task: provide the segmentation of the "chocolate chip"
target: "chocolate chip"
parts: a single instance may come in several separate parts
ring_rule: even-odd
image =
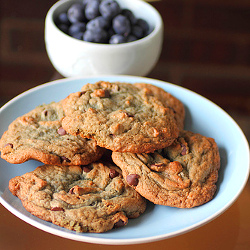
[[[187,147],[183,144],[181,144],[182,149],[181,154],[182,156],[187,154]]]
[[[120,219],[119,221],[114,224],[115,229],[116,228],[122,227],[126,224],[125,223],[124,221]]]
[[[43,111],[45,117],[46,116],[48,115],[48,111],[46,110]]]
[[[108,90],[104,90],[104,94],[105,92],[104,97],[106,98],[110,98],[111,94],[110,96],[110,91]]]
[[[59,207],[53,207],[52,206],[51,211],[65,211],[63,208]]]
[[[131,174],[127,176],[126,179],[127,183],[132,186],[137,186],[139,182],[139,175],[135,174]]]
[[[92,169],[90,166],[82,166],[83,171],[86,173],[90,172]]]
[[[63,156],[60,157],[61,163],[64,161],[69,162],[71,161],[67,158],[68,157]]]
[[[114,169],[110,169],[110,171],[109,175],[111,179],[112,179],[118,176],[120,174]]]
[[[8,143],[3,146],[5,147],[9,146],[9,147],[13,148],[13,144],[12,143]]]
[[[57,131],[59,135],[65,135],[66,133],[66,132],[63,127],[60,127],[60,129],[59,127]]]

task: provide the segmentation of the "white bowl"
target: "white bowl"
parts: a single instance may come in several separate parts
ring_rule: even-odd
[[[139,40],[133,42],[121,44],[100,44],[82,41],[71,37],[58,29],[54,22],[55,17],[60,13],[68,9],[73,2],[77,2],[77,0],[61,0],[54,4],[50,9],[47,14],[45,22],[45,42],[47,53],[52,64],[59,73],[66,77],[72,76],[104,74],[119,74],[145,76],[150,72],[157,62],[161,53],[163,38],[163,24],[162,19],[158,11],[148,3],[141,0],[117,0],[121,7],[130,9],[137,18],[142,18],[147,21],[153,31],[147,36]]]

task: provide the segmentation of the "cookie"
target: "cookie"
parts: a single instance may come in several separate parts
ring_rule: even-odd
[[[146,88],[149,94],[151,94],[158,98],[166,108],[170,108],[172,110],[174,118],[176,119],[177,125],[180,130],[183,130],[184,128],[185,113],[185,109],[183,103],[178,99],[172,95],[161,88],[151,84],[141,83],[135,83],[134,85],[137,87],[142,88]]]
[[[104,150],[99,147],[94,140],[85,139],[78,136],[73,136],[67,133],[62,127],[61,120],[64,116],[64,113],[62,107],[61,102],[38,106],[28,113],[18,118],[10,124],[7,131],[3,135],[0,142],[1,157],[12,164],[22,163],[30,159],[34,159],[46,164],[69,165],[83,165],[91,163],[91,162],[99,159],[102,155]]]
[[[85,166],[66,166],[44,165],[37,168],[33,171],[20,176],[15,177],[9,181],[9,190],[22,201],[23,205],[27,211],[43,220],[48,221],[65,228],[79,232],[92,232],[99,233],[108,231],[115,227],[125,226],[130,218],[136,218],[142,214],[146,208],[146,200],[137,193],[134,189],[127,185],[121,174],[121,170],[114,165],[100,162],[96,162]]]
[[[179,137],[175,140],[173,144],[168,147],[150,154],[137,154],[113,152],[112,155],[113,162],[121,168],[124,177],[128,183],[132,187],[143,196],[152,202],[157,204],[181,208],[189,208],[201,205],[211,200],[215,194],[216,188],[216,184],[218,177],[218,171],[220,167],[220,158],[217,145],[213,139],[199,134],[188,131],[181,131]]]
[[[155,97],[142,88],[138,88],[132,84],[115,82],[115,83],[101,81],[93,84],[88,84],[83,86],[81,92],[71,93],[63,102],[63,106],[66,116],[62,122],[63,128],[69,133],[73,135],[79,135],[83,137],[95,139],[98,145],[107,149],[118,152],[130,152],[134,153],[151,152],[169,145],[178,137],[179,131],[171,109],[164,107],[162,103]]]

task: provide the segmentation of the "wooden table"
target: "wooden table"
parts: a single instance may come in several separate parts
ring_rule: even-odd
[[[209,250],[223,249],[246,250],[250,249],[250,181],[248,181],[247,185],[235,203],[226,211],[221,215],[209,223],[197,229],[182,235],[164,240],[152,243],[133,245],[119,246],[119,250],[123,250],[127,249],[132,250],[165,249],[176,250],[189,249],[194,250],[196,249]],[[58,237],[38,229],[24,222],[12,214],[0,204],[0,249],[5,250],[12,250],[16,249],[21,250],[27,250],[31,249],[40,250],[59,250],[72,249],[76,250],[80,249],[89,250],[113,250],[117,249],[117,246],[102,245],[79,242]]]

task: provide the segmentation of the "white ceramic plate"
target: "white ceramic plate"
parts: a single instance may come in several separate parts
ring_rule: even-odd
[[[188,209],[181,209],[155,205],[150,205],[142,216],[136,219],[131,219],[126,227],[112,230],[106,233],[97,234],[87,233],[77,233],[60,227],[39,219],[27,212],[23,207],[19,199],[13,196],[8,189],[8,183],[11,178],[33,170],[38,166],[43,164],[33,161],[29,161],[20,165],[9,164],[0,158],[0,201],[8,210],[21,219],[34,226],[49,233],[74,240],[92,243],[105,244],[133,244],[150,242],[164,239],[182,234],[201,226],[217,217],[233,204],[240,194],[244,187],[247,181],[249,173],[249,147],[246,139],[241,130],[231,117],[220,108],[210,101],[199,95],[191,91],[175,85],[157,80],[147,78],[128,76],[98,76],[100,77],[64,79],[41,85],[25,92],[9,102],[0,109],[0,137],[11,122],[16,118],[26,113],[40,104],[60,100],[73,92],[79,91],[84,84],[89,83],[93,83],[100,80],[112,81],[135,82],[144,82],[154,84],[166,90],[178,98],[184,103],[186,110],[186,122],[185,129],[200,133],[206,136],[214,138],[218,144],[221,158],[221,168],[219,174],[218,189],[213,200],[199,207]]]

